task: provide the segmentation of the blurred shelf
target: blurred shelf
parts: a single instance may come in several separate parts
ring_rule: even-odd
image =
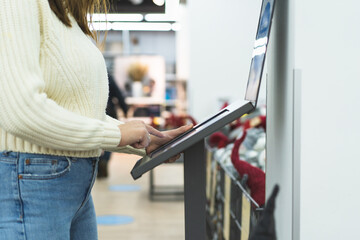
[[[125,102],[129,105],[164,105],[173,107],[180,103],[184,102],[178,99],[166,99],[168,100],[163,99],[148,97],[127,97],[125,100]]]
[[[208,154],[207,163],[207,203],[206,207],[207,217],[207,231],[208,239],[229,240],[246,238],[254,228],[262,214],[264,209],[258,205],[258,204],[251,196],[245,181],[239,175],[235,168],[227,161],[227,165],[215,155],[216,149],[206,145],[206,149]]]
[[[176,104],[177,104],[179,100],[175,99],[169,99],[165,101],[165,104],[168,106],[176,106]]]
[[[176,74],[168,73],[167,73],[165,77],[166,81],[176,81]]]
[[[129,105],[164,105],[165,103],[165,99],[149,97],[127,97],[125,100],[125,102]]]
[[[232,165],[230,166],[224,164],[218,159],[216,159],[217,162],[222,169],[225,173],[225,174],[231,178],[231,179],[249,200],[256,208],[256,210],[260,210],[259,211],[263,210],[258,204],[250,195],[246,189],[246,187],[241,184],[239,180],[239,176]]]

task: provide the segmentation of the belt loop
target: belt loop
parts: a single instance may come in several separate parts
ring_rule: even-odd
[[[12,151],[4,151],[1,153],[5,156],[8,156]]]

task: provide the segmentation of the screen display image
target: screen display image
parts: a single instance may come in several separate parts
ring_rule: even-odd
[[[261,69],[265,58],[265,54],[260,54],[262,55],[257,55],[252,58],[251,66],[249,75],[249,79],[246,94],[246,99],[250,101],[254,101],[256,100],[259,88],[261,76]]]
[[[247,88],[246,92],[245,99],[251,101],[256,101],[258,94],[263,70],[263,66],[265,62],[265,57],[270,30],[271,21],[272,7],[273,7],[270,2],[266,2],[262,7],[259,24],[253,51],[252,58],[249,75]]]

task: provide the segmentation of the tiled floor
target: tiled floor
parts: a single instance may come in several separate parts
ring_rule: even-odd
[[[93,195],[97,216],[117,215],[133,217],[134,221],[128,224],[108,225],[99,225],[98,227],[100,240],[118,240],[122,239],[131,240],[184,240],[184,208],[183,201],[149,201],[149,173],[145,174],[139,179],[135,181],[130,177],[130,172],[136,161],[139,157],[131,155],[119,154],[116,153],[112,155],[109,165],[109,178],[102,180],[97,180],[93,189]],[[155,182],[157,186],[164,185],[182,185],[183,175],[182,164],[164,164],[156,169],[154,173],[155,177]],[[135,187],[134,191],[110,191],[109,186],[130,185]]]

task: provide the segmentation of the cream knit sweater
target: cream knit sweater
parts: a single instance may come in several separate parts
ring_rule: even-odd
[[[122,152],[144,155],[144,149],[140,150],[129,147],[117,147],[122,136],[118,127],[121,122],[104,115],[108,96],[108,82],[105,62],[101,53],[89,38],[82,31],[72,17],[72,28],[65,27],[50,8],[47,0],[0,0],[0,151],[8,150],[22,152],[81,157],[92,157],[99,156],[102,150]]]

